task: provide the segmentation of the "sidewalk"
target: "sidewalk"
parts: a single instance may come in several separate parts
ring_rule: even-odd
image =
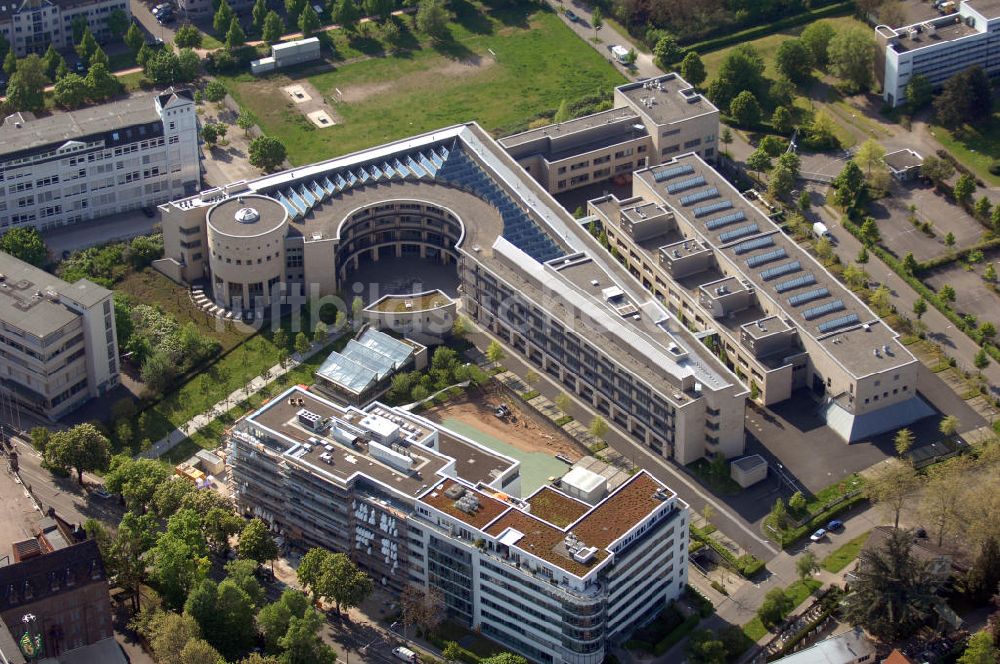
[[[312,342],[310,350],[300,356],[297,352],[289,358],[285,366],[278,364],[268,369],[267,378],[259,376],[250,381],[247,387],[235,390],[208,410],[195,416],[153,444],[148,450],[141,452],[138,456],[148,458],[157,458],[168,452],[187,438],[196,433],[230,410],[237,403],[260,391],[264,387],[297,367],[303,362],[316,354],[339,337],[329,336],[323,343]],[[349,333],[352,328],[348,327],[342,334]]]

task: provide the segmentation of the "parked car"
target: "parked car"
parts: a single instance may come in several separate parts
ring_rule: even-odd
[[[566,18],[572,22],[579,22],[580,19],[572,10],[568,9],[565,12]]]
[[[809,537],[812,542],[817,542],[826,537],[827,533],[825,529],[821,528],[816,531]]]
[[[831,521],[826,525],[826,530],[830,532],[837,532],[843,529],[844,525],[842,521],[836,519]]]
[[[80,75],[86,75],[87,71],[86,64],[81,60],[77,60],[74,66],[74,72]]]
[[[155,209],[151,206],[145,206],[140,209],[147,218],[153,218],[157,215]]]
[[[112,498],[112,494],[108,492],[103,485],[96,485],[91,487],[91,494],[98,498],[104,499],[108,499]]]
[[[418,658],[416,653],[408,648],[403,646],[400,646],[393,649],[392,654],[398,659],[411,664],[417,664]]]

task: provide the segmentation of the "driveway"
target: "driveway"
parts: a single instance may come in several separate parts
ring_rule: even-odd
[[[631,80],[656,77],[665,73],[655,65],[651,54],[642,52],[627,35],[623,35],[607,24],[596,34],[600,42],[593,42],[595,35],[592,19],[592,8],[578,2],[556,2],[549,0],[549,5],[560,15],[567,26],[613,64],[627,77]],[[610,51],[611,45],[620,45],[628,49],[636,49],[637,59],[632,69],[625,67],[612,58]],[[568,20],[563,11],[570,8],[579,19],[575,22]]]

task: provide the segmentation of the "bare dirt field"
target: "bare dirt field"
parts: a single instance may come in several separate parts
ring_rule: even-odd
[[[541,453],[551,455],[561,454],[575,462],[589,452],[567,436],[558,432],[555,427],[542,426],[529,415],[525,415],[519,403],[509,399],[503,399],[512,412],[512,416],[502,420],[496,417],[490,404],[499,403],[501,396],[479,397],[474,396],[460,401],[454,401],[425,411],[421,414],[438,423],[454,420],[464,423],[488,435],[508,443],[519,450],[531,453]]]
[[[484,70],[495,64],[495,60],[475,56],[462,60],[450,60],[437,67],[424,71],[411,74],[401,81],[365,83],[345,86],[341,88],[342,96],[337,99],[343,103],[355,103],[363,101],[375,95],[383,94],[392,90],[401,91],[417,90],[433,84],[436,79],[449,79],[474,73]]]

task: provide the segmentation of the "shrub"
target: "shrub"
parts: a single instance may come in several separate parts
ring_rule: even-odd
[[[989,166],[988,169],[991,174],[994,175],[1000,176],[1000,160],[993,160]]]

